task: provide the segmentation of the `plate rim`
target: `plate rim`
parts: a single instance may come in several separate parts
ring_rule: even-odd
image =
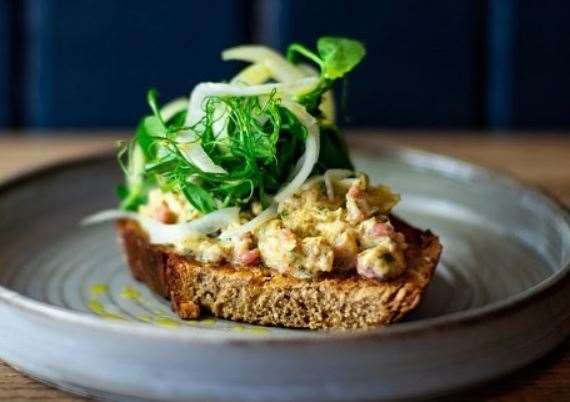
[[[253,336],[241,333],[222,333],[214,330],[201,328],[199,332],[192,329],[180,328],[175,330],[134,322],[122,323],[104,319],[87,313],[70,310],[33,299],[0,285],[0,303],[21,309],[37,316],[66,321],[70,324],[82,325],[97,329],[162,340],[201,343],[245,343],[249,344],[268,343],[302,343],[389,339],[396,337],[400,339],[404,336],[415,336],[445,328],[467,325],[476,321],[504,316],[512,311],[541,300],[559,289],[570,285],[570,260],[567,265],[538,283],[513,296],[483,306],[417,321],[407,322],[392,326],[350,331],[311,331],[299,330],[294,336],[290,331],[286,334],[273,333],[269,336],[257,335]],[[445,174],[439,163],[454,168],[454,173],[448,175],[455,177],[459,174],[471,178],[480,178],[501,184],[510,188],[529,191],[559,212],[570,229],[570,208],[543,188],[498,170],[485,167],[450,156],[404,146],[380,144],[374,150],[374,156],[390,155],[419,167],[426,167]],[[15,189],[60,171],[107,161],[115,156],[112,151],[101,151],[82,156],[69,158],[46,164],[0,180],[0,198]],[[372,150],[356,149],[364,155],[372,154]]]

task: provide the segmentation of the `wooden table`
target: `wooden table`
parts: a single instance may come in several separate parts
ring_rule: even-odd
[[[526,181],[542,186],[566,204],[570,206],[570,135],[538,133],[531,135],[519,134],[501,134],[479,135],[456,132],[441,133],[385,132],[375,135],[370,132],[359,132],[350,134],[350,141],[359,146],[377,146],[381,144],[404,145],[454,156],[486,166],[508,172]],[[570,401],[570,343],[568,339],[564,344],[536,363],[496,381],[445,398],[440,401],[541,401]],[[37,167],[43,164],[113,148],[113,142],[127,134],[118,132],[91,133],[72,136],[37,136],[27,133],[9,133],[0,136],[0,179]],[[20,374],[0,362],[0,401],[79,401],[83,399],[50,388]]]

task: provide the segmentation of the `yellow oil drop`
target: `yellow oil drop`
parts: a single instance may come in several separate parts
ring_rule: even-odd
[[[101,283],[93,283],[90,287],[90,291],[91,295],[95,297],[103,295],[108,293],[109,291],[109,287],[107,284]]]
[[[269,332],[268,329],[261,327],[247,327],[238,324],[232,327],[232,330],[236,332],[245,332],[255,334],[264,334]]]
[[[148,323],[152,323],[152,319],[153,320],[151,316],[141,315],[142,316],[138,316],[134,317],[138,320],[141,321]]]
[[[90,311],[91,311],[99,316],[103,318],[117,320],[124,320],[124,318],[112,312],[108,311],[100,301],[95,299],[91,299],[93,300],[89,300],[87,305]]]
[[[267,328],[259,327],[250,327],[249,329],[248,327],[248,331],[255,334],[265,334],[269,333],[269,330]]]
[[[181,322],[176,319],[170,317],[162,316],[155,317],[151,316],[148,316],[138,316],[137,319],[150,324],[163,327],[172,328],[176,328],[182,326]]]
[[[216,324],[216,320],[212,319],[213,318],[209,318],[207,319],[206,319],[198,321],[200,324],[209,325],[209,326],[214,325]]]
[[[167,317],[158,317],[153,320],[155,325],[170,328],[180,327],[181,325],[179,321],[175,319]]]
[[[127,286],[122,289],[121,293],[121,297],[131,300],[139,300],[141,297],[141,292],[133,287]]]

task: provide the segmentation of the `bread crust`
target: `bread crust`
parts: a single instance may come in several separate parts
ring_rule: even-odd
[[[406,252],[408,268],[404,274],[392,281],[384,282],[365,278],[356,274],[327,274],[315,280],[303,280],[277,273],[264,267],[234,267],[229,264],[219,265],[202,264],[177,254],[173,248],[151,245],[146,234],[134,220],[122,220],[118,222],[119,237],[125,250],[129,267],[134,277],[143,282],[158,294],[171,300],[172,309],[183,319],[196,319],[204,312],[209,312],[217,317],[255,324],[313,329],[334,328],[353,329],[387,325],[399,319],[418,305],[422,294],[432,277],[442,251],[442,247],[437,236],[428,231],[421,231],[394,217],[391,220],[396,230],[405,234],[408,245]]]

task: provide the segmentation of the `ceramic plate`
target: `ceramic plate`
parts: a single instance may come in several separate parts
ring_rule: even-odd
[[[405,321],[387,328],[347,332],[318,332],[259,327],[210,318],[183,323],[171,313],[168,305],[129,276],[111,223],[81,228],[78,223],[86,215],[115,205],[114,188],[122,179],[113,156],[96,157],[55,166],[6,183],[0,188],[0,319],[3,324],[0,339],[0,357],[27,374],[69,390],[98,397],[124,401],[220,401],[224,400],[327,401],[363,399],[385,400],[432,396],[496,377],[537,359],[562,341],[570,331],[570,312],[566,306],[570,287],[570,221],[567,212],[544,194],[494,173],[448,158],[414,151],[388,148],[356,154],[357,164],[378,182],[388,183],[403,195],[396,213],[415,225],[438,233],[445,248],[441,262],[420,306]]]

